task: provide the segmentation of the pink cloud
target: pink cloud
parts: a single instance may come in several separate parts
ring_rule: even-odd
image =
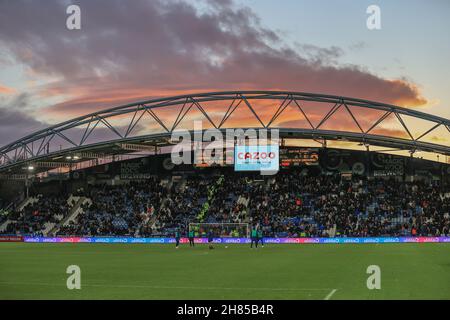
[[[412,107],[418,107],[427,103],[416,84],[404,80],[383,78],[370,73],[358,66],[342,66],[334,61],[343,53],[339,48],[318,48],[305,46],[303,50],[312,50],[313,56],[298,52],[287,45],[279,34],[262,26],[258,18],[249,8],[236,6],[232,1],[212,1],[206,10],[201,12],[188,1],[126,1],[115,0],[107,1],[77,1],[82,10],[82,30],[70,31],[64,27],[65,7],[61,1],[48,1],[38,3],[20,0],[0,4],[0,47],[5,48],[21,63],[29,67],[35,75],[52,76],[61,80],[36,88],[37,93],[42,97],[69,96],[63,102],[43,107],[39,113],[42,119],[49,118],[65,119],[118,105],[155,97],[196,92],[231,90],[281,90],[314,92],[354,97]],[[279,121],[293,121],[289,110]],[[347,125],[346,121],[337,119],[337,125],[343,127]],[[233,120],[237,124],[247,121],[248,117],[243,116],[241,120]],[[368,114],[366,126],[376,116]],[[321,116],[312,114],[312,119],[317,119]],[[260,111],[268,116],[269,110]]]

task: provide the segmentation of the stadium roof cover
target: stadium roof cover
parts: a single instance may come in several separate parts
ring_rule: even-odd
[[[444,132],[450,136],[450,120],[418,111],[382,103],[346,97],[310,93],[275,91],[228,91],[180,95],[137,102],[100,111],[57,124],[31,134],[0,148],[0,174],[18,174],[24,172],[29,165],[35,167],[37,172],[42,172],[63,166],[107,156],[129,154],[171,145],[171,134],[180,129],[193,130],[193,120],[203,120],[203,129],[214,128],[221,130],[232,128],[279,129],[280,138],[299,139],[313,139],[325,144],[327,140],[356,142],[362,144],[407,150],[411,152],[424,151],[450,156],[449,140],[436,138],[436,131]],[[385,124],[391,125],[393,121],[397,122],[398,128],[394,135]],[[336,125],[344,122],[344,128]]]

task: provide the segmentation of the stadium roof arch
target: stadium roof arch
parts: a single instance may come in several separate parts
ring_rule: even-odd
[[[192,120],[203,120],[204,129],[213,128],[223,130],[231,128],[250,129],[279,128],[280,138],[299,139],[313,139],[317,141],[340,140],[411,151],[426,151],[450,156],[449,140],[436,138],[428,139],[439,130],[450,136],[450,120],[415,110],[378,102],[346,97],[312,93],[277,91],[226,91],[173,96],[132,103],[84,115],[40,130],[0,148],[0,174],[11,174],[23,172],[27,166],[36,165],[41,173],[67,164],[68,157],[72,162],[81,162],[101,156],[127,154],[153,147],[170,145],[170,139],[173,132],[182,129],[193,130],[182,126],[190,116]],[[400,129],[396,132],[390,131],[392,121],[396,122]],[[426,122],[426,126],[417,125],[418,121]],[[236,115],[244,117],[240,120],[235,119]],[[341,127],[332,126],[341,122]]]

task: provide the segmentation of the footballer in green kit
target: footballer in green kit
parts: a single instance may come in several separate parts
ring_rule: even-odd
[[[189,245],[193,247],[195,246],[194,241],[195,234],[193,230],[190,230],[188,233]]]
[[[251,231],[251,248],[253,248],[253,244],[255,244],[256,249],[258,245],[258,233],[256,227],[253,227]]]

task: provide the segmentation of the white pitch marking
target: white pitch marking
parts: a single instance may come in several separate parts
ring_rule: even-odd
[[[119,285],[97,284],[83,284],[84,287],[107,287],[112,288],[116,287],[121,288],[141,288],[164,289],[187,289],[210,290],[255,290],[278,291],[326,291],[331,290],[328,288],[262,288],[246,288],[238,287],[234,288],[230,287],[200,287],[178,286],[162,286],[140,285]],[[27,285],[50,286],[59,286],[59,284],[53,283],[31,282],[0,282],[0,285]],[[334,288],[333,291],[337,291]]]
[[[337,290],[338,289],[332,289],[328,295],[323,299],[325,300],[329,300],[334,294]]]

